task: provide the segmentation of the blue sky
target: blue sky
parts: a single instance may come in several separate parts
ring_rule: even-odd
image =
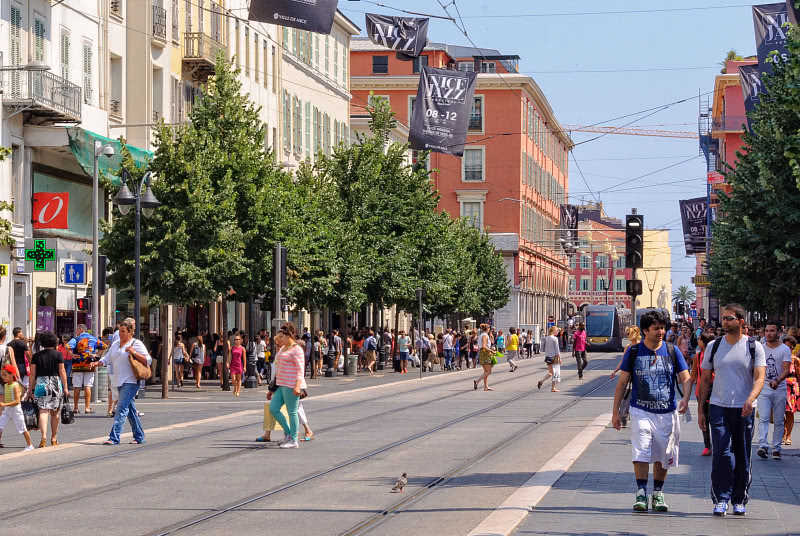
[[[636,122],[631,127],[689,131],[697,131],[698,93],[713,91],[714,78],[727,51],[733,49],[745,56],[756,53],[750,5],[722,0],[654,2],[608,0],[601,2],[562,0],[555,2],[512,0],[458,0],[457,4],[467,31],[475,45],[521,56],[520,71],[532,76],[542,88],[562,124],[592,124],[691,97],[696,97]],[[685,258],[677,200],[705,196],[705,162],[699,155],[697,140],[610,135],[575,147],[574,154],[591,190],[602,200],[608,214],[622,219],[635,206],[644,215],[647,228],[670,227],[673,288],[690,282],[695,263],[694,258]],[[471,47],[470,42],[450,21],[432,19],[428,39]],[[396,11],[362,1],[339,0],[340,9],[363,28],[365,12],[403,15]],[[381,0],[384,5],[444,16],[444,11],[436,0]],[[573,162],[570,158],[570,195],[573,203],[593,199]],[[578,13],[688,8],[692,10],[584,15]],[[654,174],[617,188],[644,187],[629,191],[603,192],[631,179],[650,173]],[[573,133],[575,143],[590,139],[596,134]],[[642,116],[607,122],[609,126],[619,126]],[[576,71],[624,71],[597,73]],[[677,163],[670,169],[652,173]]]

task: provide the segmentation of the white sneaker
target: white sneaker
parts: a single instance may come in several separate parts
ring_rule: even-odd
[[[32,445],[27,445],[24,449],[24,451],[32,451],[34,450],[34,446]]]
[[[294,448],[299,448],[298,442],[290,438],[284,442],[282,442],[279,446],[279,448],[285,449]]]

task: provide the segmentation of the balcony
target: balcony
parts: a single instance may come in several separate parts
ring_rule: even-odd
[[[726,116],[724,117],[714,117],[712,121],[712,132],[743,132],[743,125],[747,124],[747,116]]]
[[[23,112],[25,116],[25,124],[36,125],[42,125],[65,122],[79,123],[81,119],[82,108],[81,87],[49,71],[31,71],[21,70],[14,70],[2,71],[3,106],[10,110],[12,114]]]
[[[166,45],[167,33],[167,14],[165,9],[156,5],[152,5],[152,35],[157,45],[160,40],[162,45]]]
[[[184,41],[183,62],[184,70],[189,72],[194,80],[202,82],[206,81],[209,75],[213,74],[215,67],[217,57],[219,53],[225,54],[226,50],[223,45],[208,35],[201,32],[184,33]]]

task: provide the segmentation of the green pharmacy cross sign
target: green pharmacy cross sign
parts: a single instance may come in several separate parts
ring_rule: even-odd
[[[55,239],[27,239],[25,246],[25,272],[55,272],[57,259]]]

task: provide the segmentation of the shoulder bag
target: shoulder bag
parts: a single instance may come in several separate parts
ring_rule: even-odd
[[[150,378],[152,373],[150,367],[142,363],[131,355],[128,353],[128,357],[131,368],[134,375],[137,380],[146,380]]]
[[[74,413],[71,406],[69,402],[69,394],[65,390],[64,396],[64,400],[62,404],[61,411],[60,420],[62,424],[66,425],[74,423]]]

